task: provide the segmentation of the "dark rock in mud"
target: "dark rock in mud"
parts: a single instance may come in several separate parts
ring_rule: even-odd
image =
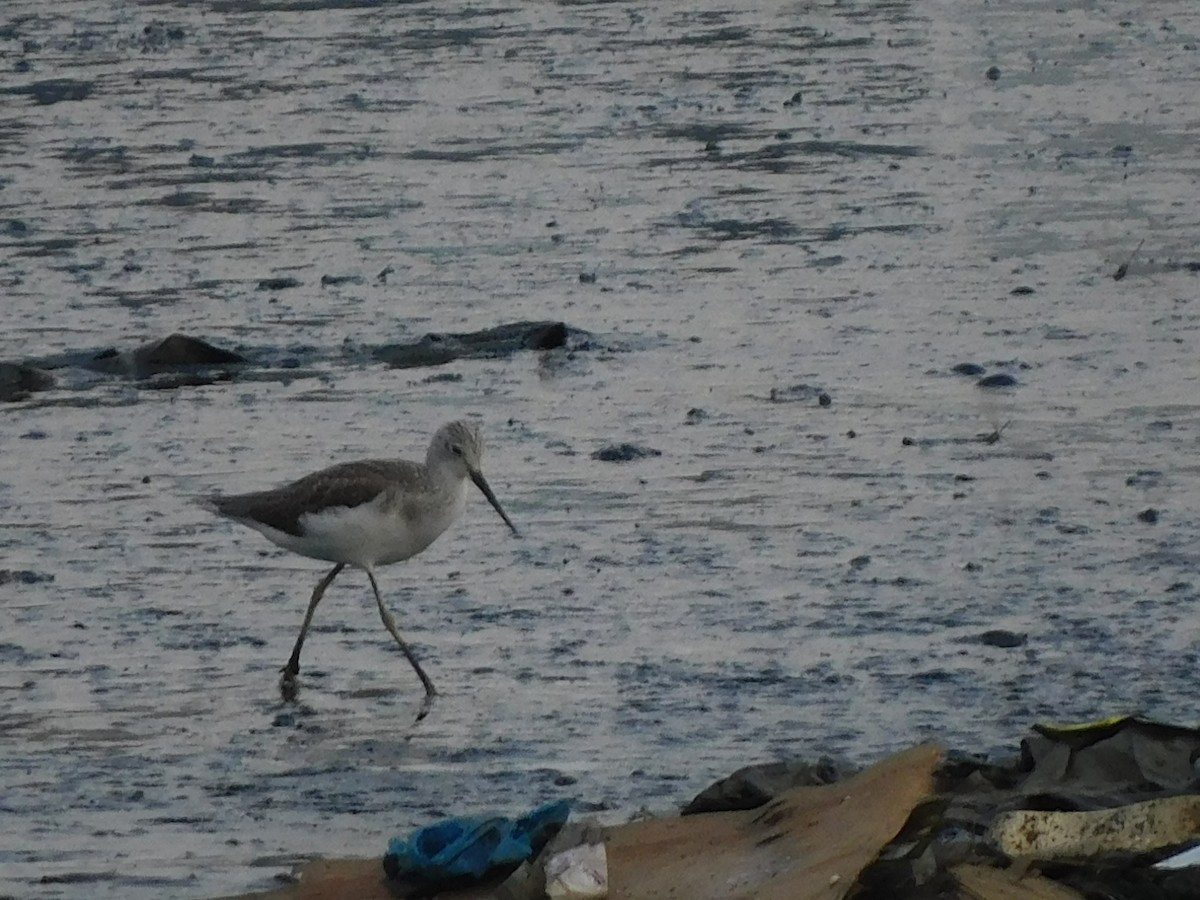
[[[1017,381],[1015,377],[1006,373],[998,373],[981,378],[976,385],[981,388],[990,389],[1013,387],[1017,385]]]
[[[607,446],[596,451],[591,454],[592,458],[600,461],[617,462],[624,462],[651,457],[662,456],[661,451],[653,448],[643,447],[629,443],[622,443]]]
[[[707,412],[700,408],[696,407],[688,410],[686,414],[684,424],[687,425],[695,425],[705,420],[709,417]]]
[[[561,321],[510,323],[479,331],[463,333],[429,333],[415,343],[383,345],[372,353],[378,359],[396,368],[408,368],[440,365],[462,358],[504,358],[523,350],[546,350],[568,347],[572,331]]]
[[[995,81],[1001,77],[1001,70],[996,66],[991,66],[986,71],[985,75],[988,80]]]
[[[1148,524],[1154,524],[1158,522],[1159,516],[1159,512],[1153,508],[1148,508],[1139,513],[1137,517],[1139,521]]]
[[[15,401],[26,399],[32,392],[52,389],[55,383],[53,377],[40,369],[25,364],[0,362],[0,402]]]
[[[1015,296],[1027,296],[1035,293],[1034,288],[1027,286],[1017,286],[1010,291],[1010,295]]]
[[[978,641],[987,646],[1002,648],[1015,648],[1024,645],[1027,641],[1026,635],[1002,629],[992,629],[984,632],[978,636]]]
[[[964,362],[955,365],[951,371],[957,374],[974,377],[982,376],[986,369],[981,365],[974,363]]]
[[[132,351],[121,352],[114,349],[108,349],[96,355],[85,366],[98,372],[144,378],[164,373],[188,371],[203,367],[243,364],[246,360],[239,354],[216,347],[200,339],[177,333],[160,340],[146,344]]]

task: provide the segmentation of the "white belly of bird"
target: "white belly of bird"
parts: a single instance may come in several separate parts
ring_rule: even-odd
[[[465,506],[466,490],[456,490],[421,506],[416,514],[405,514],[403,505],[388,505],[384,498],[354,507],[333,507],[301,517],[304,536],[285,535],[287,541],[279,540],[280,534],[267,535],[285,548],[309,557],[334,562],[343,562],[366,568],[406,560],[426,548],[458,518]]]

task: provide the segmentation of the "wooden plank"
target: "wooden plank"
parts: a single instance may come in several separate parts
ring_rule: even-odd
[[[607,840],[610,899],[641,900],[676,897],[688,900],[800,900],[839,900],[852,889],[860,873],[901,829],[915,805],[932,794],[932,772],[941,755],[937,746],[923,745],[892,756],[848,780],[831,785],[798,788],[753,811],[714,813],[635,823],[610,829]]]

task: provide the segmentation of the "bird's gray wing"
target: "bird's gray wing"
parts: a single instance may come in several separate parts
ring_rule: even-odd
[[[304,535],[302,517],[333,507],[354,507],[373,501],[398,481],[415,481],[420,479],[421,467],[404,461],[367,460],[336,465],[304,477],[280,488],[243,494],[214,497],[210,502],[216,512],[229,518],[246,522],[256,522],[295,536]]]

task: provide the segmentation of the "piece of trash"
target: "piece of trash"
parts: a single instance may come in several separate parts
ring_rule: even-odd
[[[546,894],[552,900],[595,900],[606,897],[608,893],[608,878],[606,850],[603,843],[591,844],[582,844],[559,853],[549,859],[545,864]]]
[[[709,812],[755,809],[795,787],[828,785],[850,777],[859,769],[845,759],[824,755],[815,761],[791,760],[760,764],[744,767],[704,789],[682,808],[681,815],[688,815]],[[858,568],[870,561],[866,556],[849,561],[852,568]],[[855,565],[858,559],[864,560],[860,565]]]
[[[561,827],[569,816],[569,804],[563,800],[541,806],[516,820],[502,817],[463,817],[451,818],[417,830],[406,838],[392,838],[383,861],[384,870],[393,880],[408,878],[430,883],[480,878],[501,868],[512,870],[535,855]]]
[[[633,823],[609,829],[606,841],[610,896],[617,897],[678,897],[690,900],[725,900],[732,897],[787,898],[791,900],[839,900],[854,891],[859,875],[904,826],[914,808],[933,793],[932,773],[942,755],[937,747],[922,745],[892,756],[848,779],[829,786],[797,787],[750,811],[718,812]]]
[[[1179,794],[1191,790],[1196,776],[1192,762],[1200,753],[1200,731],[1133,716],[1120,716],[1081,725],[1034,724],[1035,733],[1021,741],[1022,768],[1028,773],[1019,785],[1023,795],[1040,797],[1040,809],[1088,810],[1104,807],[1113,808],[1154,798],[1155,793]]]
[[[1128,723],[1139,721],[1137,717],[1126,715],[1116,715],[1084,723],[1036,723],[1032,726],[1035,731],[1045,736],[1068,743],[1074,738],[1083,736],[1086,745],[1114,734]]]
[[[1083,859],[1114,852],[1146,852],[1180,844],[1200,838],[1200,795],[1186,795],[1151,800],[1118,807],[1087,812],[1054,812],[1023,810],[1002,813],[996,816],[988,833],[989,840],[1009,858],[1045,860]]]
[[[989,433],[982,433],[977,435],[976,439],[986,444],[994,444],[999,441],[1002,434],[1011,424],[1011,419]]]
[[[1145,242],[1144,237],[1131,254],[1128,260],[1120,265],[1112,277],[1116,282],[1124,279],[1128,272],[1129,267]]]
[[[950,870],[960,890],[956,895],[964,900],[1061,900],[1084,900],[1083,895],[1059,882],[1048,879],[1033,872],[1026,872],[1021,875],[988,866],[973,864],[959,864]]]
[[[1200,864],[1200,844],[1160,861],[1154,864],[1153,868],[1167,870],[1189,868]]]

